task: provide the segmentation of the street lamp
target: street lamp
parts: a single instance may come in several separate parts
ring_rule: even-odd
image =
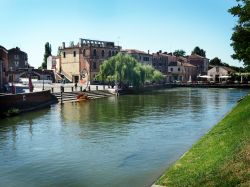
[[[43,83],[43,87],[42,90],[44,90],[44,69],[42,69],[43,74],[42,72]]]
[[[13,67],[10,67],[11,81],[12,81],[11,92],[13,94],[15,94],[14,85],[14,72]]]

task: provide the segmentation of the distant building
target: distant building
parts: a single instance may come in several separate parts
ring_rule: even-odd
[[[60,71],[69,81],[74,82],[78,82],[86,76],[86,72],[87,70],[89,80],[94,81],[99,71],[100,66],[103,61],[119,53],[122,47],[118,46],[115,46],[114,42],[101,41],[85,39],[80,39],[78,44],[74,45],[73,43],[68,47],[66,47],[64,42],[59,48],[60,56],[59,55],[60,63]]]
[[[13,48],[9,50],[8,51],[8,57],[9,65],[9,69],[16,70],[22,68],[28,68],[29,66],[28,61],[28,57],[27,53],[24,52],[19,49],[21,48],[15,47],[17,48]]]
[[[7,49],[6,49],[2,46],[0,46],[0,90],[3,90],[3,87],[6,82],[7,84],[8,78],[8,53]]]
[[[123,50],[120,52],[131,55],[133,57],[139,62],[142,64],[148,65],[152,65],[152,56],[149,52],[149,50],[147,54],[146,52],[134,49],[125,49],[127,50]]]
[[[175,62],[171,62],[168,64],[168,68],[167,81],[170,82],[177,82],[175,81],[186,82],[196,80],[197,76],[197,67],[189,63],[177,61]]]
[[[57,56],[49,56],[47,59],[47,70],[50,70],[59,71],[59,57]]]
[[[208,71],[207,75],[212,77],[213,81],[215,82],[219,82],[222,77],[227,78],[229,78],[231,75],[236,73],[236,71],[228,67],[222,66],[215,66],[209,70]]]
[[[197,73],[201,75],[207,75],[209,62],[209,59],[206,58],[198,55],[197,54],[193,54],[193,55],[188,56],[188,63],[193,64],[191,65],[197,66]]]
[[[153,55],[153,57],[152,64],[154,68],[158,70],[164,74],[166,75],[168,71],[168,65],[170,57],[170,55],[168,55],[161,52],[163,51],[160,51],[156,53],[151,54]]]

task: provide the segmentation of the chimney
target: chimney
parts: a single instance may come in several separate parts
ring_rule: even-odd
[[[148,54],[150,54],[150,50],[148,50]]]
[[[65,42],[62,42],[62,48],[65,49]]]

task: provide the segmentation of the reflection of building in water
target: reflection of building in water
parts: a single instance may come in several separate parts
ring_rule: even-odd
[[[79,82],[83,77],[82,72],[87,69],[88,75],[91,81],[95,80],[96,76],[103,61],[117,54],[121,50],[121,46],[115,46],[115,42],[100,41],[96,40],[80,39],[76,46],[73,42],[66,48],[64,41],[59,48],[60,56],[59,55],[60,61],[60,70],[63,75],[71,82]]]

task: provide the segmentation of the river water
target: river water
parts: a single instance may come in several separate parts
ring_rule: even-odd
[[[168,166],[176,160],[227,113],[231,110],[239,98],[247,94],[249,90],[229,89],[214,89],[177,88],[161,90],[140,95],[131,95],[107,98],[78,103],[67,103],[63,105],[57,104],[50,108],[24,114],[20,116],[2,120],[0,122],[0,186],[8,187],[33,186],[70,186],[93,187],[146,187],[151,185]]]

